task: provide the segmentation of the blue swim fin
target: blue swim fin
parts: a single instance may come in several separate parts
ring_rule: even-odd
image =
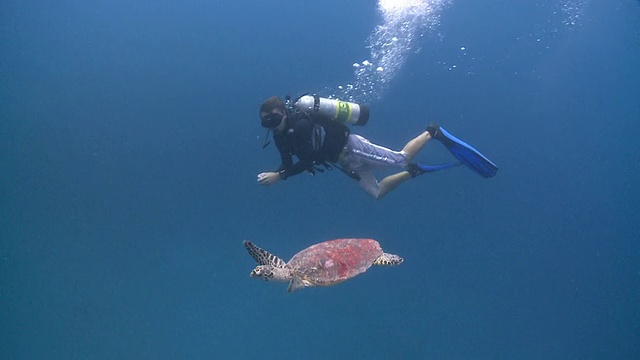
[[[458,160],[469,168],[485,178],[489,178],[496,175],[498,168],[494,163],[472,146],[457,138],[448,132],[443,128],[436,125],[432,125],[427,129],[433,137],[441,142]]]
[[[413,177],[427,173],[433,172],[450,168],[462,165],[462,162],[458,162],[456,163],[451,163],[435,165],[425,165],[417,163],[411,163],[407,166],[407,170],[411,175]]]

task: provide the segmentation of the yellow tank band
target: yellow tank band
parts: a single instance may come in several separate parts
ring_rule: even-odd
[[[350,104],[346,102],[340,101],[338,101],[338,104],[336,108],[336,120],[343,123],[349,123],[351,119],[352,114],[352,110]]]

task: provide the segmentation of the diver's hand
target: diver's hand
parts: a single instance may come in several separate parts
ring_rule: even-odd
[[[270,185],[274,184],[280,180],[281,180],[279,173],[275,172],[265,172],[258,174],[257,179],[257,180],[260,185]]]

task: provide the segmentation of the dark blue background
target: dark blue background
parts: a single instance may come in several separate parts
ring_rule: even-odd
[[[640,11],[638,1],[576,1],[583,11],[576,25],[568,25],[562,2],[455,1],[441,13],[441,24],[418,41],[421,51],[407,55],[407,62],[379,101],[372,103],[372,121],[357,131],[374,141],[397,149],[434,119],[478,147],[500,165],[498,176],[487,181],[462,168],[417,178],[379,202],[373,201],[338,171],[314,177],[302,175],[267,189],[256,185],[256,174],[279,165],[275,147],[260,150],[264,133],[257,120],[258,105],[267,97],[331,86],[352,79],[352,63],[367,58],[366,39],[381,20],[372,1],[179,1],[59,1],[53,3],[9,0],[0,5],[0,353],[1,359],[226,358],[503,358],[507,359],[640,358],[640,145],[636,138],[640,125]],[[406,257],[399,268],[376,268],[342,285],[288,294],[284,284],[265,284],[247,277],[254,264],[241,244],[246,238],[286,259],[311,244],[338,237],[374,237],[389,251]],[[429,164],[448,157],[439,144],[428,144],[418,159]]]

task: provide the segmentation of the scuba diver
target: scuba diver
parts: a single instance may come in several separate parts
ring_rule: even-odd
[[[355,125],[365,125],[369,117],[369,109],[363,105],[306,94],[293,100],[288,95],[285,102],[280,97],[274,96],[264,101],[259,110],[261,125],[268,130],[263,149],[270,143],[268,139],[269,133],[273,131],[273,139],[281,157],[281,164],[276,171],[259,173],[257,177],[258,184],[271,185],[306,171],[313,174],[336,167],[357,181],[360,187],[375,199],[380,199],[405,181],[426,173],[464,165],[486,179],[492,177],[497,173],[497,166],[473,147],[450,134],[444,128],[432,123],[426,130],[410,141],[399,152],[373,143],[360,135],[352,134],[346,124]],[[411,162],[415,156],[430,139],[435,139],[441,142],[458,161],[454,163],[431,166]],[[373,171],[380,168],[398,168],[403,170],[377,181]],[[293,156],[297,157],[298,161],[294,163]]]

